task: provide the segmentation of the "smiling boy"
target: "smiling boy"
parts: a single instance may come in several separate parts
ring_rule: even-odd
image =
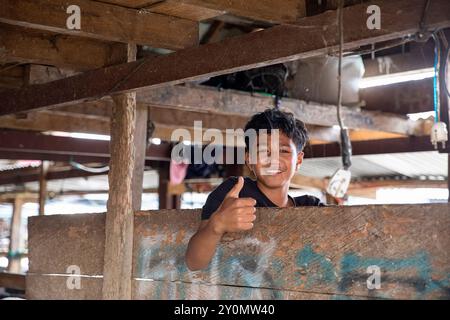
[[[288,195],[289,186],[292,178],[299,168],[303,159],[303,149],[309,137],[303,122],[295,119],[291,113],[287,113],[274,109],[269,109],[261,113],[255,114],[246,125],[245,131],[254,130],[258,133],[257,140],[258,155],[256,162],[250,161],[249,151],[250,147],[248,138],[246,142],[245,162],[256,178],[231,177],[218,186],[208,197],[202,211],[202,219],[199,229],[190,239],[185,257],[188,268],[193,271],[207,268],[223,235],[228,232],[238,232],[252,229],[254,224],[256,207],[280,207],[319,206],[323,205],[318,198],[306,195],[294,198]],[[267,139],[261,139],[260,130],[267,130]],[[260,157],[259,151],[268,156]],[[275,128],[279,134],[271,134]],[[275,140],[278,135],[278,144]]]

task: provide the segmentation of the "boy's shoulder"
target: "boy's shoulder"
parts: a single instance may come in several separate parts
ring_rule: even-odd
[[[211,192],[207,198],[205,205],[203,207],[201,216],[202,220],[209,219],[212,214],[219,208],[226,195],[238,181],[239,177],[233,176],[226,179]],[[256,181],[248,177],[244,177],[244,185],[240,194],[241,197],[249,197],[254,198],[257,202],[257,207],[269,207],[274,206],[267,197],[261,194],[256,184]],[[319,199],[310,195],[302,195],[304,196],[295,197],[294,199],[296,206],[325,206]]]
[[[294,200],[296,204],[296,206],[325,206],[321,201],[320,199],[314,196],[310,195],[304,195],[302,196],[294,197]]]

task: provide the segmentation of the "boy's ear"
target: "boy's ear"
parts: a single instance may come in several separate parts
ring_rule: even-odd
[[[254,171],[253,171],[252,167],[249,163],[249,152],[246,152],[245,155],[245,164],[253,176],[255,175]]]
[[[297,158],[296,166],[296,170],[297,172],[299,168],[302,163],[304,155],[304,151],[303,153],[302,151],[298,153]]]

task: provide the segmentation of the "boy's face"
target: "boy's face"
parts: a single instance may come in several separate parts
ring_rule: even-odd
[[[302,163],[304,152],[298,152],[294,142],[290,138],[280,131],[279,130],[278,143],[272,143],[272,135],[269,134],[262,139],[258,135],[258,144],[257,142],[258,154],[256,164],[249,163],[249,152],[246,153],[246,163],[253,172],[259,182],[270,188],[277,188],[289,184],[292,178]],[[274,134],[274,139],[277,137]]]

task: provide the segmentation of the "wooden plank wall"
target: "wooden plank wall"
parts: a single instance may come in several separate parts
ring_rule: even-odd
[[[133,299],[383,299],[450,299],[450,204],[429,204],[424,205],[405,205],[275,209],[258,209],[255,227],[252,231],[226,235],[209,267],[205,271],[190,272],[183,261],[188,240],[198,227],[200,210],[167,210],[140,212],[135,215],[133,261]],[[104,244],[104,214],[83,215],[31,217],[29,223],[30,269],[27,279],[27,294],[29,299],[101,299]],[[374,264],[381,269],[381,289],[369,290],[366,283],[369,276],[366,269]],[[81,272],[80,289],[68,289],[67,283],[74,280],[66,273],[69,265],[78,265]]]

